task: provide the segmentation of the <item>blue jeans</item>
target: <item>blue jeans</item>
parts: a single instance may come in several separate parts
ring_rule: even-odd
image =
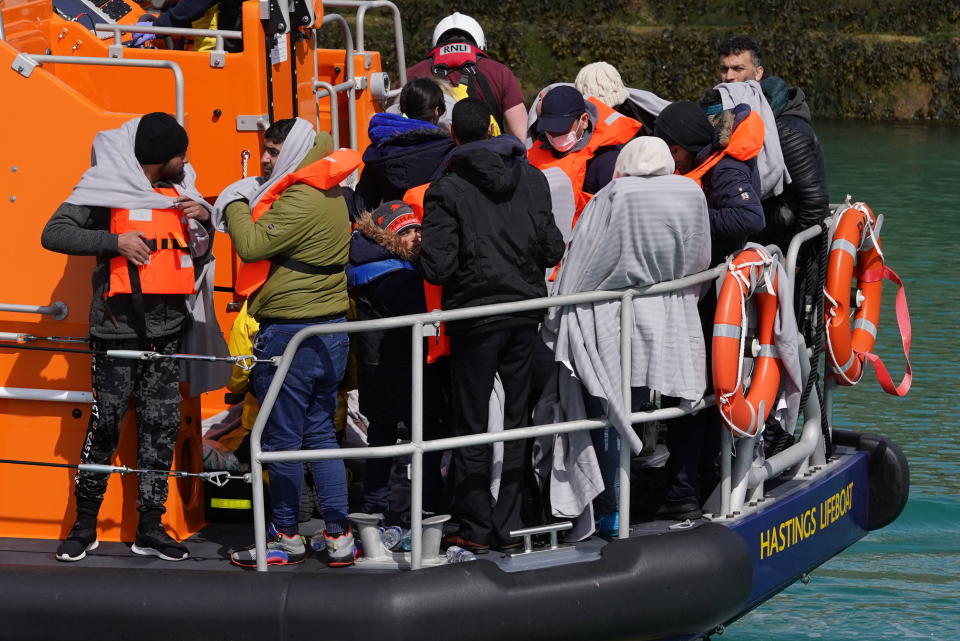
[[[348,335],[344,333],[313,336],[304,341],[298,350],[278,395],[262,435],[262,450],[267,451],[338,449],[333,419],[336,410],[338,386],[345,372],[349,341]],[[329,534],[338,535],[348,527],[348,506],[345,468],[342,459],[310,462],[317,495]],[[269,463],[272,521],[279,531],[297,531],[300,492],[304,476],[303,463]],[[258,359],[281,355],[293,336],[300,330],[314,324],[281,324],[268,322],[261,326],[254,343],[254,354]],[[262,404],[277,367],[272,364],[258,363],[251,374],[251,387],[258,401]],[[346,319],[340,318],[325,323],[340,323]]]

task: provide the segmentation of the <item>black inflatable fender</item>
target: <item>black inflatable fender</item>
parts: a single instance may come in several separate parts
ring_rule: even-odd
[[[869,500],[867,529],[871,531],[882,528],[894,521],[903,511],[909,496],[909,465],[906,457],[901,449],[893,440],[881,435],[861,433],[845,430],[833,429],[833,440],[838,445],[850,447],[868,453]]]
[[[603,548],[601,560],[510,574],[485,560],[401,573],[372,571],[316,574],[300,572],[243,573],[146,568],[123,570],[116,568],[0,566],[0,580],[7,588],[0,602],[0,639],[78,641],[188,639],[192,641],[370,641],[573,641],[636,641],[702,634],[742,613],[753,584],[749,552],[742,538],[721,524],[705,524],[693,529],[612,542]]]

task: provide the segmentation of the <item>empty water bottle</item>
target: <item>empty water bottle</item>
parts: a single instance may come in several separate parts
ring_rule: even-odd
[[[379,528],[382,545],[387,550],[393,551],[398,549],[402,543],[404,535],[403,534],[403,529],[398,526],[389,526]]]
[[[315,551],[324,551],[326,548],[325,540],[323,535],[323,531],[321,530],[311,537],[310,542],[311,548]]]
[[[412,550],[412,535],[410,529],[404,528],[403,531],[403,535],[401,541],[402,551],[408,552]]]
[[[475,561],[476,557],[473,552],[470,551],[457,546],[449,546],[446,551],[446,556],[448,563],[460,563],[464,562]]]

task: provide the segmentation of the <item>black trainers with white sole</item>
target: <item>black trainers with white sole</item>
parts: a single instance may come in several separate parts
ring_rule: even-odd
[[[57,549],[56,558],[61,561],[68,562],[74,562],[79,561],[85,558],[87,552],[96,549],[99,544],[97,537],[96,529],[82,528],[75,525],[65,540],[61,542]]]
[[[131,551],[136,554],[146,556],[154,556],[166,561],[182,561],[190,556],[187,548],[173,539],[159,526],[139,529],[134,543],[131,547]]]

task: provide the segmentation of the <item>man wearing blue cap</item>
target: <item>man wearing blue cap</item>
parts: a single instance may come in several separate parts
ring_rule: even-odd
[[[560,169],[569,179],[576,211],[574,221],[591,196],[612,180],[615,163],[621,147],[635,136],[642,126],[640,122],[618,113],[594,97],[585,98],[572,86],[560,85],[551,89],[542,99],[535,133],[536,139],[528,154],[529,163],[545,171],[554,167]]]

